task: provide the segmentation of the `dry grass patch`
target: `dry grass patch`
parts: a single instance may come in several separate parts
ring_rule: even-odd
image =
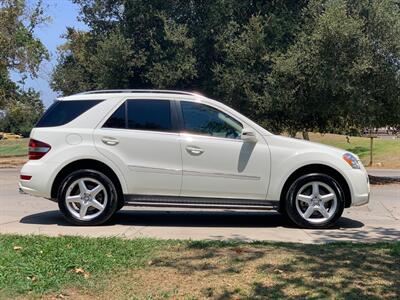
[[[27,162],[28,158],[26,156],[23,156],[19,157],[7,157],[9,158],[0,157],[0,168],[12,168],[19,167]]]
[[[365,166],[369,165],[370,145],[370,139],[366,137],[351,137],[347,140],[345,135],[310,133],[310,139],[312,142],[316,142],[332,146],[356,153],[360,158]],[[373,167],[392,168],[400,168],[400,139],[391,139],[375,138],[373,144],[374,162]]]
[[[180,245],[170,247],[148,262],[146,267],[114,274],[94,292],[87,292],[83,295],[75,292],[69,292],[74,299],[229,299],[269,299],[328,298],[381,299],[400,298],[400,286],[399,257],[394,257],[391,250],[377,247],[365,246],[344,247],[325,245],[299,245],[295,244],[275,246],[241,244],[237,246],[196,248]]]

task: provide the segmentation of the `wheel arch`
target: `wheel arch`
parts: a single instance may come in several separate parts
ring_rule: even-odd
[[[69,163],[62,168],[57,174],[52,184],[51,189],[51,198],[56,199],[57,197],[58,189],[60,185],[67,175],[77,170],[84,169],[92,169],[101,172],[109,177],[114,183],[117,190],[119,200],[123,202],[123,192],[122,183],[116,172],[110,167],[104,163],[94,159],[80,159]]]
[[[345,199],[345,206],[346,208],[350,207],[352,202],[351,195],[350,187],[344,176],[340,172],[333,168],[329,166],[322,164],[311,164],[300,167],[293,172],[291,174],[286,180],[281,191],[280,196],[280,205],[284,204],[284,199],[287,192],[291,184],[298,178],[303,175],[314,173],[320,173],[328,175],[335,179],[339,183],[343,190]]]

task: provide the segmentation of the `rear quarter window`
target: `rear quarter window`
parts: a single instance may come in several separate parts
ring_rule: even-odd
[[[42,117],[38,122],[35,127],[50,127],[61,126],[66,124],[70,122],[102,101],[103,100],[75,100],[67,101],[63,100],[54,102],[46,111]]]

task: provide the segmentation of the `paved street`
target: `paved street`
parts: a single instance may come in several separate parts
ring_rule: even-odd
[[[326,230],[305,230],[292,227],[285,219],[275,212],[263,212],[205,211],[181,209],[168,209],[168,211],[159,211],[155,209],[125,207],[108,225],[97,227],[78,227],[68,225],[58,211],[57,204],[44,199],[19,194],[17,190],[18,169],[0,169],[0,233],[60,235],[103,236],[117,236],[126,238],[149,237],[172,239],[238,239],[246,241],[255,240],[265,240],[310,243],[316,243],[345,240],[371,242],[400,240],[400,185],[373,186],[370,205],[347,209],[338,224],[337,228]]]

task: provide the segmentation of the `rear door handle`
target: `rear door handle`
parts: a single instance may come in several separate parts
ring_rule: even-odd
[[[118,144],[120,142],[116,139],[111,137],[103,137],[102,140],[103,143],[107,145],[113,146]]]
[[[204,151],[204,150],[198,147],[194,146],[186,146],[186,151],[191,154],[194,155],[201,155]]]

